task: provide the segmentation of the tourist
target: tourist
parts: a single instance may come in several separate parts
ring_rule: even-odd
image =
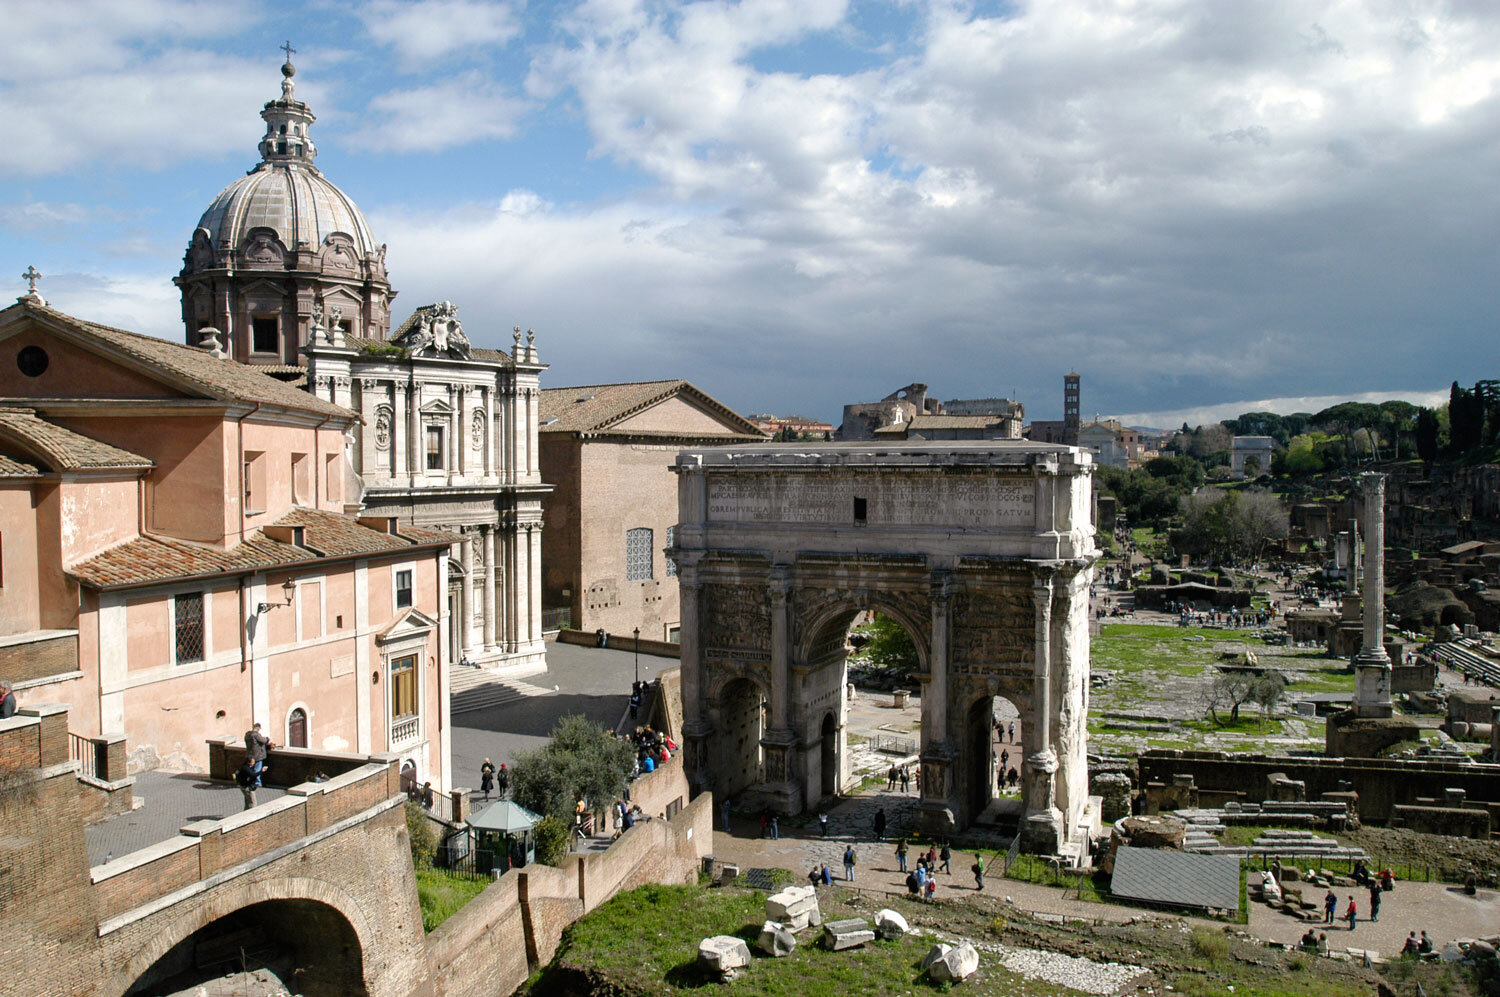
[[[894,854],[898,862],[899,871],[903,872],[907,872],[907,861],[908,847],[904,838],[899,840]]]
[[[248,757],[235,772],[235,784],[241,789],[244,805],[243,809],[248,810],[256,805],[255,792],[257,781],[257,776]]]
[[[1008,732],[1008,741],[1013,744],[1016,743],[1015,732],[1015,723],[1013,721],[1009,723]]]
[[[936,887],[935,882],[935,878],[930,877],[926,880],[925,889],[925,899],[928,901],[935,901],[935,893]]]
[[[1318,938],[1318,954],[1326,956],[1329,952],[1329,945],[1326,932],[1320,932]]]
[[[720,805],[720,813],[724,833],[730,833],[730,804],[728,800],[723,800]]]
[[[826,863],[821,864],[821,878],[823,885],[831,885],[832,878],[831,873]]]
[[[431,810],[435,804],[435,795],[430,781],[425,782],[421,794],[421,803],[424,809]]]
[[[983,887],[984,867],[983,857],[981,853],[976,852],[976,862],[970,867],[975,877],[976,885],[976,890],[982,891]]]
[[[887,822],[885,812],[883,808],[878,808],[873,821],[874,827],[874,833],[877,841],[882,841],[886,830]]]
[[[925,861],[929,871],[935,873],[937,864],[937,854],[936,843],[931,843],[926,854]]]
[[[924,891],[928,876],[926,868],[924,864],[919,864],[915,871],[915,877],[917,890],[918,896]]]
[[[773,814],[770,819],[770,836],[772,840],[779,840],[779,820],[778,816]]]
[[[1300,945],[1305,951],[1316,952],[1318,944],[1317,932],[1313,929],[1309,928],[1307,932],[1302,936]]]
[[[1354,930],[1357,919],[1357,903],[1353,894],[1349,896],[1348,904],[1343,916],[1348,922],[1348,930],[1352,932]]]
[[[244,738],[247,756],[251,763],[256,777],[255,782],[255,788],[261,788],[261,775],[264,769],[268,751],[275,746],[270,741],[261,731],[261,724],[257,721],[245,734]]]
[[[1400,955],[1404,957],[1416,957],[1419,953],[1419,943],[1417,938],[1416,931],[1411,931],[1402,948]]]
[[[7,719],[15,715],[18,707],[12,684],[9,680],[0,679],[0,720]]]
[[[816,887],[822,883],[822,873],[816,863],[809,872],[808,877],[810,884]]]
[[[1019,782],[1019,774],[1016,767],[1012,766],[1007,773],[1007,782],[1010,788],[1015,788]]]
[[[951,866],[950,868],[951,852],[948,844],[945,840],[940,853],[942,869],[944,873],[951,875]]]
[[[1392,871],[1388,868],[1383,868],[1379,874],[1381,889],[1386,892],[1391,892],[1394,888],[1394,876]]]
[[[919,895],[919,891],[920,887],[915,872],[910,872],[905,878],[905,884],[909,894],[915,896]]]
[[[909,790],[909,782],[910,778],[908,766],[903,765],[900,770],[900,775],[901,793],[906,794]]]
[[[853,882],[855,878],[854,874],[854,870],[856,863],[856,855],[851,844],[847,846],[843,856],[843,861],[845,872],[845,878],[847,882]]]
[[[1370,922],[1378,922],[1378,916],[1381,900],[1381,890],[1379,885],[1376,881],[1372,880],[1369,888],[1370,904]]]
[[[1001,771],[1003,773],[1006,768],[1008,768],[1009,758],[1009,753],[1007,749],[1001,751],[1000,756]]]
[[[498,773],[496,775],[496,780],[497,796],[502,799],[507,795],[509,784],[509,774],[506,763],[501,763]]]
[[[1337,897],[1330,888],[1325,895],[1324,900],[1325,917],[1324,924],[1334,924],[1337,906]]]
[[[1420,931],[1420,939],[1418,945],[1418,955],[1426,955],[1433,952],[1433,944],[1429,938],[1425,930]]]
[[[887,773],[888,779],[887,791],[894,791],[895,786],[899,776],[898,770],[894,762]]]
[[[481,765],[481,789],[487,801],[494,787],[494,782],[495,768],[490,759],[486,758]]]
[[[1351,874],[1351,878],[1359,885],[1368,885],[1370,877],[1367,867],[1363,859],[1356,859]]]
[[[828,817],[826,813],[820,812],[818,815],[818,820],[822,837],[826,838],[828,834]]]
[[[922,771],[919,764],[914,774],[914,784],[917,795],[921,796],[922,778]]]

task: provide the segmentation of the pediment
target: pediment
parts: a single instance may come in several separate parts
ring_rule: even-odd
[[[375,635],[376,643],[387,644],[410,638],[424,638],[438,627],[437,621],[414,608],[409,608]]]
[[[23,315],[18,319],[0,326],[0,396],[18,398],[172,399],[210,397],[193,386],[172,378],[168,372],[128,354],[114,350],[98,340],[32,316]],[[22,349],[34,346],[44,350],[49,360],[45,372],[31,378],[21,373],[15,358]]]
[[[700,404],[689,393],[677,392],[608,426],[610,432],[665,432],[695,435],[746,434],[746,429],[742,421],[725,417],[713,411],[709,406]]]
[[[440,400],[433,400],[422,406],[420,410],[423,415],[451,415],[454,410],[446,401]]]

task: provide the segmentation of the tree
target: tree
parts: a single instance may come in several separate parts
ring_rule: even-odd
[[[1209,718],[1218,726],[1225,726],[1219,717],[1219,712],[1226,709],[1230,711],[1228,721],[1231,725],[1237,723],[1240,709],[1244,704],[1253,700],[1256,678],[1252,673],[1236,671],[1218,673],[1207,685],[1200,686],[1199,699]]]
[[[1267,673],[1260,676],[1253,684],[1250,698],[1262,711],[1263,715],[1269,716],[1285,697],[1286,685],[1281,676],[1275,673]]]
[[[622,793],[633,764],[633,749],[629,742],[617,739],[601,726],[581,715],[569,715],[560,719],[552,730],[550,743],[541,748],[520,753],[510,768],[514,802],[540,815],[571,821],[576,801],[582,797],[593,808],[602,808]]]
[[[1204,489],[1182,500],[1183,525],[1173,536],[1174,545],[1182,552],[1207,556],[1219,563],[1259,560],[1269,541],[1285,538],[1289,532],[1289,514],[1278,497],[1262,489],[1250,489],[1240,492],[1215,489]]]
[[[861,652],[871,664],[879,668],[894,671],[904,675],[914,673],[919,665],[915,644],[905,628],[890,617],[877,613],[870,624],[863,629],[867,640]]]
[[[1339,436],[1343,442],[1343,458],[1346,470],[1352,476],[1356,461],[1356,436],[1360,430],[1370,431],[1369,437],[1374,446],[1371,451],[1376,460],[1380,460],[1378,446],[1373,433],[1385,420],[1384,414],[1378,406],[1369,403],[1343,402],[1320,411],[1312,417],[1313,423]]]
[[[1463,456],[1480,445],[1484,427],[1484,401],[1479,395],[1460,387],[1455,380],[1450,387],[1449,418],[1449,430],[1450,446],[1455,455]]]
[[[417,869],[431,869],[437,846],[436,836],[430,818],[422,806],[409,799],[404,805],[405,818],[413,866]]]
[[[539,863],[555,866],[560,866],[569,852],[571,831],[569,823],[557,817],[548,815],[534,826],[533,831],[536,858]]]
[[[1257,477],[1261,474],[1260,458],[1255,455],[1251,455],[1246,458],[1243,467],[1245,476],[1252,479]]]
[[[1423,407],[1419,410],[1416,419],[1414,435],[1417,454],[1425,463],[1430,464],[1436,459],[1439,451],[1439,419],[1432,409]]]

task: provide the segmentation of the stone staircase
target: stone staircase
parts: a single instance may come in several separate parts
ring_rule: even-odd
[[[554,690],[513,679],[506,679],[486,670],[462,665],[449,665],[450,712],[454,714],[492,708],[536,696],[552,695]]]

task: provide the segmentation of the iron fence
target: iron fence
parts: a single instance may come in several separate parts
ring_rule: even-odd
[[[542,609],[542,627],[544,632],[552,632],[571,627],[571,607],[559,607],[551,609]]]
[[[69,732],[69,741],[70,759],[79,763],[79,775],[91,778],[98,779],[99,761],[99,752],[100,746],[87,737]]]
[[[916,743],[914,739],[884,734],[877,734],[871,738],[870,743],[872,750],[904,757],[916,753]]]

